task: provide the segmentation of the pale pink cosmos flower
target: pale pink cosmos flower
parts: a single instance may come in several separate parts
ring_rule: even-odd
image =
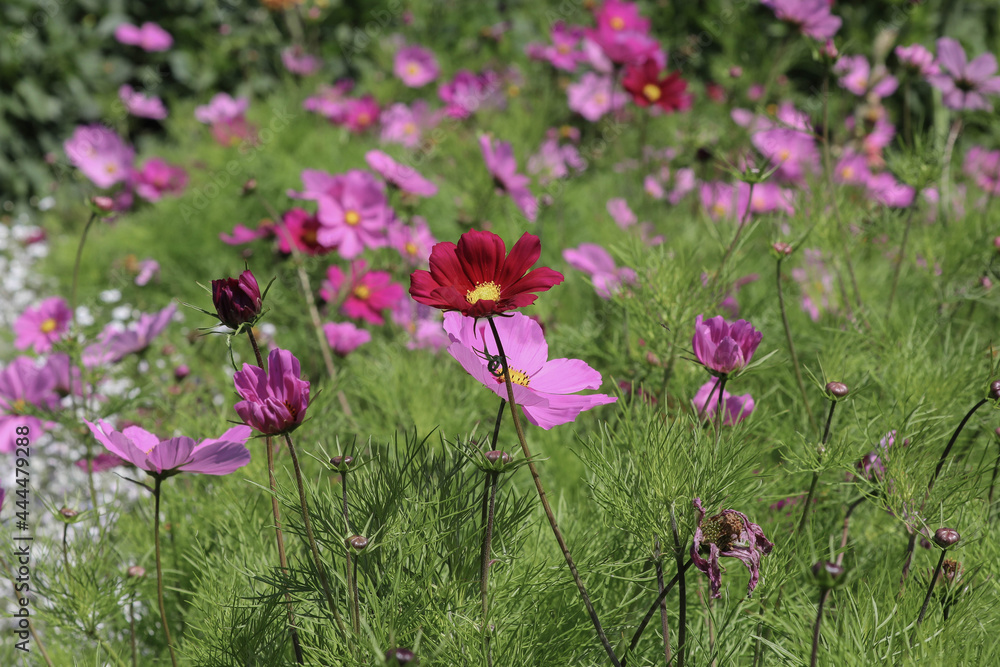
[[[831,3],[827,0],[761,0],[761,4],[772,9],[778,19],[790,23],[795,26],[805,35],[818,40],[826,40],[832,37],[840,28],[842,21],[839,17],[830,14]]]
[[[408,46],[399,50],[394,59],[394,74],[407,86],[413,88],[419,88],[437,79],[440,73],[440,68],[432,52],[419,46]]]
[[[235,404],[234,408],[244,423],[265,435],[287,434],[296,429],[303,421],[309,404],[310,392],[310,382],[301,378],[301,368],[298,359],[288,350],[273,348],[268,355],[266,372],[263,368],[244,363],[242,370],[234,374],[234,384],[237,392],[243,400]]]
[[[477,75],[467,70],[459,70],[451,81],[439,86],[438,91],[439,98],[446,104],[445,113],[450,118],[463,119],[468,117],[486,103],[494,103],[497,94],[501,86],[500,78],[495,72],[487,70]]]
[[[329,247],[336,247],[343,258],[354,259],[365,249],[386,246],[386,228],[394,216],[385,196],[384,185],[368,172],[359,170],[350,170],[343,174],[333,175],[317,170],[304,170],[301,175],[305,189],[301,192],[288,191],[289,197],[317,200],[317,216],[321,225],[316,234],[316,239],[319,244]]]
[[[777,166],[774,176],[777,179],[803,185],[806,174],[819,172],[820,156],[814,138],[805,132],[784,128],[775,128],[753,134],[752,142],[757,149],[771,161],[772,166]]]
[[[143,165],[142,169],[135,173],[134,184],[136,194],[150,202],[158,201],[165,195],[180,195],[186,187],[188,182],[188,173],[181,167],[172,165],[159,158],[152,158]]]
[[[932,53],[926,48],[919,44],[913,44],[909,46],[897,46],[894,51],[899,61],[899,63],[914,73],[924,77],[932,75],[936,75],[940,73],[940,68]]]
[[[44,423],[37,417],[27,414],[31,410],[54,411],[60,407],[59,395],[55,392],[56,378],[47,368],[39,366],[34,359],[26,356],[18,356],[0,371],[0,453],[9,453],[14,451],[18,427],[28,427],[33,438],[38,436],[49,423]]]
[[[364,155],[369,167],[378,173],[391,185],[397,187],[404,192],[423,197],[430,197],[436,194],[438,190],[437,185],[425,178],[411,166],[398,163],[387,154],[378,150],[371,150]]]
[[[735,219],[741,222],[746,217],[749,204],[749,189],[737,189],[734,185],[723,182],[705,182],[698,187],[702,206],[713,220]]]
[[[388,246],[397,250],[402,258],[412,266],[423,266],[427,265],[432,248],[437,242],[430,230],[426,220],[420,216],[413,216],[408,225],[396,220],[389,225],[387,234]]]
[[[569,265],[589,275],[596,292],[602,299],[610,299],[612,295],[616,294],[622,285],[633,284],[636,279],[636,274],[633,269],[626,267],[617,267],[609,252],[600,245],[585,243],[574,249],[565,249],[562,254]]]
[[[508,194],[527,219],[531,222],[536,222],[538,211],[537,201],[528,188],[529,178],[517,173],[517,165],[510,142],[498,141],[494,142],[488,135],[480,135],[480,146],[486,166],[498,187]]]
[[[189,472],[212,475],[227,475],[248,464],[251,458],[245,444],[251,433],[249,426],[236,426],[229,429],[219,437],[198,441],[186,436],[163,439],[137,426],[129,426],[120,431],[115,430],[107,421],[100,419],[95,423],[83,420],[96,439],[113,454],[144,470],[153,477],[161,480],[182,472]]]
[[[888,97],[898,88],[898,80],[894,77],[889,75],[884,65],[877,65],[873,72],[869,62],[863,55],[843,56],[834,65],[833,71],[841,76],[838,82],[841,87],[858,96],[865,96],[870,92],[880,98]]]
[[[60,396],[67,396],[71,394],[83,396],[82,375],[80,367],[74,363],[67,353],[53,353],[48,356],[43,369],[45,373],[51,375],[54,383],[53,387],[55,392]]]
[[[402,299],[392,306],[391,315],[393,322],[405,330],[410,338],[406,347],[411,350],[420,349],[428,349],[436,352],[447,347],[452,342],[442,327],[442,315],[439,309],[424,305],[410,299]]]
[[[719,403],[718,378],[713,378],[700,387],[691,402],[692,406],[702,421],[714,423],[717,418]],[[739,396],[732,396],[729,392],[724,390],[723,394],[724,410],[723,425],[731,426],[739,423],[748,418],[755,408],[755,403],[750,393]]]
[[[991,53],[984,53],[969,62],[963,49],[956,40],[949,38],[942,38],[937,41],[938,60],[944,72],[926,77],[930,84],[942,91],[944,105],[953,110],[992,110],[992,106],[985,97],[1000,94],[1000,76],[996,76],[997,64],[995,56]]]
[[[762,338],[762,333],[758,331],[748,322],[742,319],[732,323],[727,322],[721,315],[706,320],[700,313],[696,318],[694,335],[692,341],[693,349],[698,362],[704,366],[712,375],[721,376],[741,370],[750,362]]]
[[[791,276],[799,284],[801,291],[801,307],[815,323],[819,320],[823,311],[836,312],[836,295],[834,278],[826,264],[821,250],[807,248],[802,251],[802,264],[791,269]]]
[[[60,297],[55,296],[44,299],[37,307],[29,307],[18,317],[13,326],[15,337],[15,347],[21,351],[30,347],[36,352],[40,354],[48,352],[52,349],[52,345],[62,339],[67,332],[72,318],[72,314],[65,300]]]
[[[296,45],[282,49],[281,56],[282,62],[285,68],[291,73],[303,76],[308,76],[314,74],[319,68],[321,64],[321,60],[316,56],[306,53],[300,45]]]
[[[161,99],[155,96],[148,96],[140,92],[135,90],[130,85],[122,85],[119,89],[119,97],[128,113],[134,116],[159,120],[165,119],[168,113]]]
[[[527,168],[530,173],[539,175],[539,182],[543,184],[569,176],[571,170],[579,173],[586,169],[586,160],[582,158],[577,148],[571,143],[561,145],[559,139],[559,131],[550,129],[545,140],[536,153],[529,158]]]
[[[211,125],[216,123],[230,121],[243,117],[249,106],[249,98],[244,97],[234,98],[226,93],[217,93],[208,104],[196,107],[194,113],[196,120],[202,123]]]
[[[137,353],[147,349],[154,338],[166,328],[176,311],[177,305],[172,303],[157,313],[143,313],[139,319],[126,329],[109,326],[104,329],[96,342],[84,349],[82,359],[84,366],[91,368],[118,362],[130,354]]]
[[[976,145],[971,148],[966,155],[963,166],[963,171],[969,178],[973,179],[980,188],[992,196],[1000,195],[1000,150],[989,151],[981,146]]]
[[[79,459],[74,463],[77,467],[86,472],[91,469],[95,472],[105,472],[113,469],[117,467],[130,464],[126,460],[119,456],[108,451],[94,455],[89,463],[86,458]]]
[[[614,81],[611,76],[597,74],[593,72],[587,72],[576,82],[571,84],[567,87],[568,105],[571,110],[579,114],[588,121],[597,122],[600,118],[613,109],[619,109],[624,106],[629,96],[625,91],[616,91]]]
[[[606,205],[606,209],[618,226],[622,229],[626,229],[636,224],[638,220],[635,214],[630,208],[627,202],[624,198],[612,198],[607,201]]]
[[[339,323],[329,322],[323,324],[323,330],[329,345],[333,352],[341,356],[345,356],[364,344],[371,341],[371,333],[349,322]]]
[[[92,182],[100,188],[109,188],[118,183],[126,182],[131,176],[133,170],[134,150],[129,146],[113,131],[100,125],[77,126],[72,137],[64,143],[64,148],[70,162],[75,166]]]
[[[890,172],[885,172],[872,176],[867,182],[868,197],[885,206],[897,208],[906,208],[912,204],[916,193],[913,187],[900,182]]]
[[[319,86],[316,95],[306,98],[302,105],[305,110],[313,112],[323,116],[335,124],[343,123],[349,98],[347,96],[354,87],[354,82],[349,79],[344,79],[331,86],[326,84]]]
[[[409,106],[402,103],[395,103],[381,113],[380,118],[381,130],[380,139],[383,143],[388,142],[398,143],[409,148],[416,148],[421,143],[424,132],[436,126],[441,116],[440,112],[431,112],[425,100],[416,100]]]
[[[581,360],[565,359],[548,360],[548,348],[540,324],[528,316],[515,312],[512,316],[494,319],[504,349],[511,376],[514,397],[529,422],[546,430],[575,420],[581,412],[602,405],[613,403],[618,399],[602,394],[581,395],[574,393],[587,389],[599,389],[602,382],[601,374]],[[489,358],[499,354],[487,321],[466,317],[457,312],[447,312],[444,327],[452,341],[447,350],[473,377],[501,398],[508,398],[504,379],[492,371]]]
[[[158,262],[151,258],[147,258],[139,262],[138,266],[139,270],[134,282],[139,286],[145,286],[155,277],[159,276],[160,270],[160,266]]]
[[[173,37],[156,23],[146,22],[140,27],[127,23],[120,24],[115,30],[114,34],[117,41],[124,44],[137,46],[148,52],[167,51],[173,45]]]
[[[568,26],[562,21],[556,21],[550,31],[551,45],[532,44],[526,47],[527,54],[534,59],[546,61],[557,69],[571,72],[576,70],[578,63],[583,61],[586,57],[579,47],[583,33],[583,29],[577,26]]]
[[[391,274],[383,271],[367,271],[367,263],[363,260],[355,260],[350,266],[350,276],[347,276],[341,268],[335,265],[330,266],[327,271],[327,278],[323,281],[319,294],[326,302],[333,302],[344,299],[339,311],[348,317],[363,320],[376,325],[384,324],[384,319],[382,313],[404,297],[406,292],[401,284],[393,283]]]
[[[866,186],[871,177],[867,159],[862,155],[852,150],[848,149],[844,153],[840,160],[835,167],[833,176],[835,181],[840,183]]]

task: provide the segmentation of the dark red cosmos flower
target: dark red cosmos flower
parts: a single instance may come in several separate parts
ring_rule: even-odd
[[[262,299],[259,287],[255,277],[249,270],[245,270],[238,278],[226,278],[212,281],[213,302],[217,310],[217,315],[223,324],[233,329],[239,329],[242,323],[252,323],[262,311]]]
[[[660,78],[661,69],[657,63],[651,59],[646,59],[641,66],[628,66],[623,81],[624,88],[631,94],[635,103],[643,108],[654,104],[669,112],[685,110],[690,108],[692,100],[691,95],[686,92],[688,83],[675,72],[667,74],[664,78]]]
[[[457,245],[449,242],[438,243],[433,246],[429,261],[430,271],[418,270],[412,273],[409,292],[412,298],[419,303],[449,311],[459,311],[464,315],[478,318],[494,315],[533,304],[537,297],[533,292],[545,291],[564,280],[564,276],[553,269],[542,267],[527,271],[540,257],[540,242],[537,236],[524,232],[507,257],[505,244],[499,236],[491,232],[473,230],[462,235]]]

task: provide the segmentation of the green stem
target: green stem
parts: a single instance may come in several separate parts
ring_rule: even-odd
[[[634,652],[643,633],[655,612],[661,605],[665,599],[666,595],[672,590],[673,586],[683,579],[683,575],[687,568],[691,566],[693,561],[689,558],[679,569],[677,574],[662,588],[643,618],[633,635],[628,649],[621,660],[622,667],[626,667],[627,658]],[[668,654],[667,661],[669,662],[670,658]]]
[[[341,636],[345,638],[349,636],[333,597],[312,528],[303,479],[295,447],[288,433],[284,433],[285,440],[291,457],[298,490],[304,526],[316,569],[330,610],[333,615]]]
[[[823,613],[823,608],[830,591],[829,589],[824,589],[820,596],[818,607],[817,616],[813,632],[813,638],[810,667],[816,667],[817,663],[819,642],[821,637],[820,630]]]
[[[494,528],[495,512],[495,500],[499,473],[491,470],[486,473],[486,490],[484,490],[484,508],[487,513],[484,529],[484,534],[481,552],[481,580],[480,585],[483,626],[484,647],[486,654],[487,667],[492,666],[492,656],[489,647],[489,640],[490,634],[489,617],[488,578],[492,537]]]
[[[661,619],[661,631],[664,644],[665,664],[671,663],[671,647],[669,637],[669,632],[668,619],[665,598],[662,560],[661,559],[662,554],[658,535],[654,535],[654,558],[658,589],[661,598],[659,603]]]
[[[360,610],[357,586],[352,569],[352,556],[351,551],[352,547],[348,544],[345,544],[345,549],[346,559],[345,570],[347,585],[352,594],[352,603],[351,612],[352,628],[356,634],[360,632]],[[348,471],[344,470],[341,474],[342,492],[342,509],[345,526],[346,534],[351,535],[351,530],[349,516],[348,493]]]
[[[160,506],[162,477],[156,476],[154,486],[154,541],[157,577],[157,585],[158,603],[163,627],[173,667],[177,667],[177,662],[169,629],[168,621],[164,603],[162,567],[160,539]]]
[[[108,643],[99,637],[95,638],[101,649],[103,649],[118,667],[127,667],[126,663],[119,656],[111,647]]]
[[[896,294],[902,266],[904,260],[906,248],[915,211],[916,211],[916,205],[912,205],[907,215],[905,224],[903,237],[901,243],[899,254],[896,259],[889,301],[886,310],[886,320],[888,322]]]
[[[614,667],[621,667],[619,660],[605,633],[558,525],[556,518],[550,506],[538,473],[525,439],[518,413],[508,366],[500,337],[492,316],[487,316],[501,360],[504,377],[513,420],[518,439],[534,482],[538,494],[551,528],[569,568],[596,632]]]
[[[717,455],[720,440],[723,421],[723,415],[725,408],[724,388],[728,380],[728,375],[722,375],[719,379],[719,396],[715,424],[715,434],[714,451]]]
[[[93,210],[84,228],[76,252],[72,277],[70,302],[71,322],[71,327],[75,332],[78,287],[79,281],[79,271],[82,259],[82,255],[88,233],[97,216],[97,212]],[[88,475],[88,485],[92,508],[96,508],[96,489],[94,479],[93,455],[90,437],[86,441],[86,456]],[[70,368],[70,395],[75,409],[75,393],[73,389],[73,377],[72,368]],[[81,392],[85,391],[83,386],[84,380],[84,375],[81,371]]]
[[[817,486],[820,473],[820,469],[814,471],[809,490],[805,502],[797,531],[801,532],[805,527],[808,516],[809,508]],[[838,401],[831,401],[830,408],[823,435],[819,452],[819,459],[816,466],[822,465],[822,460],[826,445],[828,441],[833,414]]]
[[[687,650],[686,643],[686,616],[687,612],[685,571],[692,561],[684,562],[684,555],[677,525],[676,517],[673,505],[670,507],[671,525],[675,546],[675,555],[678,571],[678,605],[679,609],[678,626],[677,667],[683,667]]]
[[[925,597],[916,623],[916,627],[919,627],[925,616],[930,599],[936,582],[940,574],[947,551],[946,549],[942,549],[940,557],[929,583],[928,589]]]
[[[783,257],[777,258],[776,273],[776,283],[780,309],[783,325],[797,383],[801,394],[808,418],[814,430],[818,430],[818,425],[813,415],[804,383],[798,358],[794,344],[783,296],[782,281],[782,274],[781,270]]]

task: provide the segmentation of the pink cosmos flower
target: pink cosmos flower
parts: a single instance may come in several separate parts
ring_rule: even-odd
[[[84,420],[95,438],[113,454],[144,470],[153,477],[161,480],[182,472],[189,472],[213,475],[229,474],[249,463],[251,458],[245,444],[251,433],[249,426],[236,426],[229,429],[218,438],[205,439],[200,442],[185,436],[163,439],[137,426],[129,426],[120,431],[115,430],[107,421],[101,419],[94,423]]]
[[[963,166],[963,171],[969,178],[973,179],[980,188],[992,196],[1000,195],[1000,150],[989,151],[978,145],[972,147],[966,155]]]
[[[321,225],[316,234],[316,241],[324,246],[337,248],[340,255],[347,260],[356,257],[366,248],[384,247],[386,243],[386,228],[394,215],[386,199],[384,185],[368,172],[359,170],[351,170],[339,176],[316,170],[304,170],[301,175],[305,189],[300,193],[289,191],[290,197],[317,200],[317,216]]]
[[[363,344],[368,343],[371,339],[371,333],[349,322],[339,323],[328,322],[323,324],[323,330],[331,349],[340,356],[345,356]]]
[[[634,283],[636,279],[635,271],[626,267],[618,268],[607,250],[596,244],[589,244],[585,243],[574,249],[567,249],[563,251],[563,257],[570,266],[588,274],[598,295],[604,299],[609,299],[617,292],[621,285]]]
[[[119,89],[119,98],[123,103],[127,112],[132,115],[138,117],[160,120],[165,119],[168,113],[161,99],[155,96],[148,96],[140,92],[136,91],[129,85],[122,85]]]
[[[613,63],[619,65],[640,64],[646,60],[651,60],[657,63],[661,68],[665,65],[666,57],[657,40],[645,33],[632,30],[619,30],[606,26],[600,26],[596,29],[589,29],[585,32],[587,40],[597,45],[606,57]]]
[[[775,128],[753,134],[752,141],[755,147],[777,167],[775,178],[798,184],[803,184],[805,175],[819,171],[820,157],[814,138],[805,132],[784,128]]]
[[[550,129],[547,133],[547,137],[536,153],[529,158],[527,168],[530,173],[539,175],[539,181],[543,184],[568,176],[571,169],[578,173],[586,169],[586,160],[582,158],[577,148],[571,143],[560,145],[561,130]],[[578,130],[574,128],[567,128],[571,134],[575,131],[578,140]]]
[[[165,195],[181,195],[188,184],[188,173],[181,167],[172,165],[159,158],[150,158],[135,175],[135,192],[141,197],[151,202],[157,201]]]
[[[442,327],[442,318],[440,310],[416,302],[411,299],[403,299],[394,304],[391,311],[392,321],[409,333],[410,339],[407,344],[407,349],[429,349],[436,352],[450,345],[451,341],[447,334]]]
[[[511,317],[495,318],[494,322],[504,346],[516,401],[529,422],[546,430],[558,425],[573,422],[582,411],[615,402],[617,398],[601,394],[579,395],[574,393],[586,389],[599,389],[602,382],[601,374],[581,360],[561,359],[548,360],[548,348],[540,325],[534,320],[520,313],[514,313]],[[499,353],[487,322],[463,316],[455,311],[445,313],[445,329],[453,342],[447,350],[472,376],[501,398],[507,398],[505,381],[491,371],[487,355],[494,357]]]
[[[115,39],[122,44],[137,46],[148,52],[156,52],[169,50],[173,43],[173,37],[156,23],[146,22],[140,27],[127,23],[119,24],[114,33]]]
[[[265,435],[275,435],[291,432],[302,423],[309,404],[310,383],[302,379],[299,361],[291,352],[275,347],[269,353],[267,362],[268,368],[267,373],[260,367],[244,364],[242,370],[234,373],[234,382],[237,393],[244,399],[233,407],[244,422]]]
[[[374,126],[379,121],[380,107],[372,95],[366,95],[360,98],[348,100],[345,105],[343,124],[352,132],[360,133]]]
[[[15,335],[15,347],[21,351],[30,347],[37,353],[42,354],[51,350],[53,344],[61,340],[68,330],[73,315],[64,299],[55,296],[44,299],[37,307],[28,307],[14,323],[13,328]]]
[[[635,224],[638,220],[636,216],[629,207],[627,201],[623,198],[613,198],[607,201],[606,207],[608,212],[620,228],[626,229]]]
[[[650,24],[649,20],[642,17],[639,12],[638,4],[621,0],[606,0],[595,13],[596,23],[599,29],[606,29],[614,31],[631,31],[645,33],[649,31]]]
[[[217,93],[208,104],[196,107],[194,114],[196,119],[202,123],[211,125],[216,123],[230,121],[243,117],[249,106],[249,98],[243,97],[235,99],[226,93]]]
[[[321,224],[317,216],[301,208],[296,207],[289,210],[282,215],[282,224],[274,227],[274,232],[278,239],[278,251],[285,255],[291,254],[293,244],[298,251],[308,255],[320,255],[336,250],[336,246],[328,246],[321,244],[318,240],[318,234]]]
[[[392,142],[401,144],[409,148],[415,148],[420,144],[424,132],[434,127],[437,123],[441,114],[436,112],[430,112],[427,103],[422,100],[416,100],[410,106],[400,103],[394,104],[381,113],[380,122],[382,127],[380,137],[381,142]]]
[[[713,220],[734,219],[740,222],[744,221],[749,203],[748,195],[749,189],[738,189],[732,184],[721,182],[706,182],[699,185],[699,192],[702,205]]]
[[[746,515],[730,508],[706,519],[700,498],[695,498],[693,504],[698,513],[697,525],[690,554],[696,568],[709,576],[712,598],[721,598],[721,573],[719,562],[719,557],[735,557],[745,564],[750,573],[747,596],[751,596],[759,581],[760,558],[771,553],[774,545],[767,539],[759,525],[752,523]]]
[[[491,100],[500,89],[500,80],[497,74],[491,71],[485,71],[478,75],[466,70],[459,70],[450,82],[440,85],[438,91],[439,98],[446,104],[445,114],[452,118],[463,119],[468,117],[486,102]]]
[[[624,106],[628,98],[627,93],[621,92],[616,94],[614,82],[611,76],[597,74],[589,71],[577,81],[567,87],[569,109],[579,114],[588,121],[597,122],[605,114],[613,109],[619,109]]]
[[[348,99],[347,94],[354,88],[354,82],[348,79],[339,81],[333,85],[320,85],[315,96],[306,98],[303,102],[303,109],[320,114],[335,124],[341,124],[344,120]]]
[[[47,426],[38,418],[27,413],[32,409],[54,411],[60,407],[59,397],[55,391],[55,378],[45,367],[39,367],[35,360],[26,356],[18,356],[0,371],[0,453],[9,453],[15,451],[16,429],[20,426],[27,426],[35,438]]]
[[[73,363],[69,355],[65,353],[55,353],[48,356],[42,371],[52,377],[54,391],[60,396],[68,396],[72,393],[78,396],[83,396],[82,375],[80,367]]]
[[[129,463],[121,457],[108,451],[109,452],[103,452],[93,456],[88,467],[88,460],[84,458],[77,460],[74,465],[86,472],[90,467],[95,472],[105,472],[119,466],[125,465]]]
[[[575,71],[579,62],[587,58],[579,48],[580,41],[583,35],[582,28],[575,26],[567,26],[563,21],[556,21],[550,30],[551,45],[529,45],[526,49],[529,53],[529,57],[547,62],[557,69],[568,71]]]
[[[125,330],[115,327],[106,327],[99,337],[97,342],[85,348],[82,357],[83,365],[89,368],[116,363],[130,354],[140,352],[148,348],[154,338],[160,334],[170,322],[177,306],[174,302],[158,312],[142,314],[136,322]]]
[[[125,182],[130,178],[133,168],[134,150],[129,146],[113,131],[100,125],[77,126],[72,137],[64,143],[64,149],[71,163],[79,169],[92,183],[101,188],[109,188],[118,183]]]
[[[762,333],[757,331],[750,323],[742,319],[732,323],[726,322],[721,315],[705,320],[701,314],[696,317],[695,330],[692,342],[695,355],[698,361],[713,375],[719,376],[726,375],[740,370],[748,364],[762,339]]]
[[[382,312],[404,297],[405,291],[404,286],[392,282],[391,274],[381,271],[367,271],[367,263],[363,260],[352,261],[350,278],[337,266],[330,266],[327,271],[327,278],[322,284],[319,294],[326,302],[334,302],[344,297],[340,310],[344,315],[379,325],[384,323]]]
[[[507,193],[530,222],[536,222],[538,211],[538,203],[528,188],[529,178],[517,173],[517,167],[511,144],[507,142],[499,141],[494,142],[486,135],[480,135],[480,146],[487,168],[490,172],[498,188]]]
[[[806,248],[802,254],[803,260],[802,265],[792,269],[791,274],[793,279],[799,284],[802,291],[801,304],[802,310],[807,313],[814,322],[820,321],[821,311],[836,312],[836,294],[834,278],[823,258],[822,250]]]
[[[151,258],[147,258],[139,262],[137,275],[134,281],[137,286],[144,286],[150,282],[153,278],[159,276],[160,270],[160,266],[158,262]]]
[[[282,49],[281,56],[282,62],[285,68],[291,73],[303,76],[309,76],[315,73],[319,68],[321,64],[321,60],[316,56],[306,53],[300,45],[296,45]]]
[[[718,379],[714,378],[701,386],[692,400],[692,406],[702,421],[715,423],[719,404]],[[751,415],[755,407],[755,403],[750,393],[739,396],[732,396],[729,392],[724,390],[723,395],[725,414],[723,418],[723,425],[736,425]]]
[[[427,265],[432,248],[437,242],[431,232],[425,219],[420,216],[412,216],[409,226],[397,220],[389,225],[387,236],[388,246],[397,250],[401,256],[405,260],[412,266],[420,266]]]
[[[268,238],[275,235],[275,226],[269,219],[261,222],[257,229],[252,229],[241,223],[237,223],[234,227],[232,233],[220,232],[219,237],[223,242],[229,245],[243,245],[259,239]],[[309,213],[303,210],[302,213],[308,217]]]
[[[931,75],[936,75],[940,73],[940,68],[932,53],[922,45],[918,44],[913,44],[909,46],[897,46],[894,51],[900,64],[915,73],[923,77],[927,77]]]
[[[863,55],[856,56],[843,56],[834,64],[833,72],[842,75],[838,82],[841,87],[858,96],[865,96],[870,92],[881,98],[888,97],[898,88],[898,79],[888,74],[884,65],[877,65],[873,72],[869,63]]]
[[[866,157],[849,149],[844,152],[844,153],[834,170],[834,180],[841,183],[866,186],[871,176]]]
[[[942,91],[944,105],[953,110],[992,110],[992,106],[985,97],[1000,94],[1000,76],[995,76],[997,69],[997,62],[993,53],[985,53],[968,62],[964,50],[956,40],[949,38],[942,38],[937,41],[938,60],[945,72],[929,75],[927,79],[931,85]]]
[[[413,88],[419,88],[437,79],[440,73],[440,69],[432,52],[419,46],[408,46],[399,50],[394,59],[394,74],[407,86]]]
[[[842,22],[840,18],[830,14],[830,7],[832,3],[827,0],[761,0],[761,4],[772,9],[778,19],[790,23],[795,26],[805,35],[818,40],[826,40],[832,37],[840,28]]]
[[[888,207],[903,208],[909,207],[913,202],[916,193],[913,187],[900,182],[889,172],[884,172],[871,177],[867,184],[868,196],[875,201]]]
[[[365,158],[369,166],[383,177],[389,184],[397,187],[402,191],[419,196],[430,197],[436,194],[438,190],[437,185],[425,178],[412,167],[398,163],[387,154],[378,150],[373,150],[366,153]]]

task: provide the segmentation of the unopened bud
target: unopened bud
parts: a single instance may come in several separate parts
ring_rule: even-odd
[[[784,242],[775,242],[771,247],[778,256],[786,256],[790,255],[793,251],[793,247],[789,244]]]
[[[79,514],[78,511],[67,507],[64,507],[59,510],[59,512],[63,518],[69,519],[73,519]]]
[[[960,540],[960,535],[956,530],[948,528],[939,528],[935,533],[933,540],[936,545],[944,549],[952,546]]]
[[[834,400],[840,399],[846,397],[849,393],[849,389],[847,385],[841,382],[829,382],[826,386],[826,390],[829,396]]]
[[[386,663],[389,665],[399,665],[416,664],[416,656],[412,650],[405,648],[394,648],[386,652],[385,657]]]
[[[347,544],[349,546],[357,551],[362,551],[368,546],[369,542],[368,538],[360,535],[355,535],[347,539]]]
[[[330,459],[330,463],[340,472],[346,472],[352,465],[354,461],[353,457],[348,455],[338,455]]]
[[[98,211],[108,212],[112,211],[114,207],[114,201],[111,197],[102,195],[91,197],[91,203]]]
[[[505,464],[509,462],[511,457],[508,453],[496,450],[485,452],[484,457],[492,464],[496,464],[499,462]]]
[[[1000,399],[1000,381],[991,382],[989,390],[989,397],[994,400]]]
[[[145,576],[145,569],[141,566],[137,565],[133,565],[128,568],[127,572],[127,576],[133,578],[141,578]]]
[[[812,572],[820,587],[825,590],[833,589],[837,584],[837,581],[844,572],[844,568],[836,563],[828,561],[822,561],[815,563],[812,567]]]
[[[255,191],[257,186],[257,182],[255,178],[250,178],[243,184],[241,192],[243,196],[245,196]]]

